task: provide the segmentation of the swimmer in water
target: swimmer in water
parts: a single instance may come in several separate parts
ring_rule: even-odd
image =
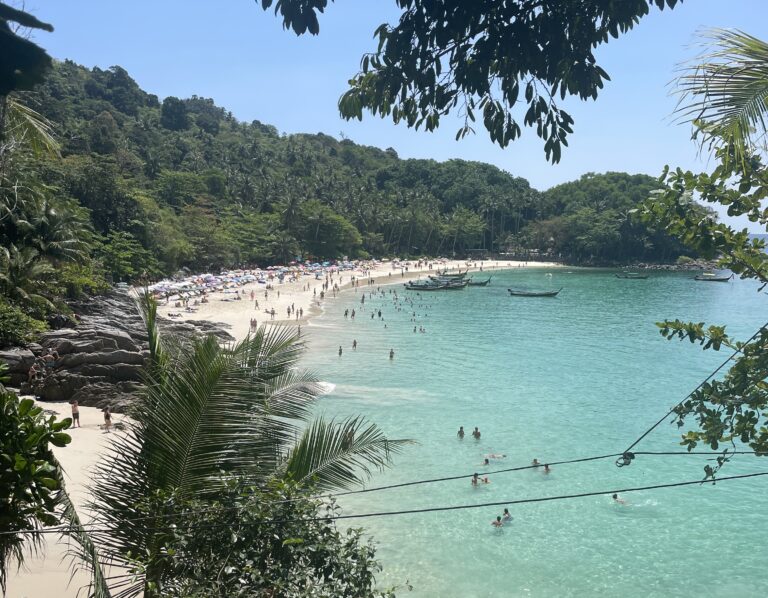
[[[550,470],[549,464],[545,464],[543,473],[546,474],[547,474],[551,473],[551,468]]]
[[[474,431],[472,433],[473,437],[477,440],[479,440],[481,437],[481,433],[478,428],[479,427],[475,427]]]
[[[541,466],[540,465],[540,463],[537,458],[534,458],[532,461],[532,466],[537,467]]]
[[[616,492],[612,496],[613,501],[618,504],[625,505],[627,504],[626,501],[620,498]]]
[[[502,517],[501,516],[497,516],[496,520],[492,521],[491,524],[493,526],[499,528],[503,527]]]
[[[457,433],[457,437],[460,439],[463,439],[465,434],[463,427],[461,425]]]
[[[486,466],[490,465],[490,462],[488,458],[485,458],[483,464],[481,465]]]
[[[495,459],[501,459],[506,458],[506,455],[504,454],[500,454],[492,453],[488,455],[488,458]]]
[[[479,482],[479,478],[477,473],[474,473],[471,479],[471,483],[473,486],[477,486]]]
[[[504,508],[504,511],[502,517],[503,521],[510,521],[512,518],[511,514],[509,513],[508,508]]]

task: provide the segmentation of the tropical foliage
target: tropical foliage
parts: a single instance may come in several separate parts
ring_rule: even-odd
[[[718,56],[724,60],[750,52],[749,64],[725,84],[721,74],[737,66],[729,62],[720,69],[709,62],[691,68],[679,81],[691,105],[683,107],[684,114],[706,115],[705,119],[695,118],[694,127],[713,142],[717,167],[710,173],[695,173],[679,169],[665,172],[661,179],[665,188],[644,207],[643,216],[706,257],[719,258],[720,266],[761,284],[755,288],[762,292],[768,282],[768,257],[764,241],[697,211],[691,198],[727,209],[729,216],[746,216],[751,222],[766,226],[768,215],[764,203],[768,195],[768,171],[764,162],[764,120],[768,114],[764,101],[743,101],[760,89],[768,89],[768,54],[751,53],[766,44],[738,32],[716,31],[707,35],[716,45],[706,56]],[[742,443],[760,454],[768,454],[768,423],[765,416],[768,403],[768,329],[762,328],[745,342],[732,338],[723,326],[668,320],[659,324],[662,335],[670,339],[685,339],[702,345],[704,349],[733,351],[734,355],[725,376],[704,385],[675,409],[676,421],[681,428],[692,418],[697,428],[684,433],[680,442],[690,450],[702,443],[715,450],[723,449],[723,458],[705,468],[706,476],[713,476],[726,460],[728,452]]]
[[[401,14],[397,25],[382,24],[374,31],[379,47],[361,59],[361,71],[350,80],[350,88],[339,100],[340,115],[348,119],[362,119],[363,110],[430,132],[438,127],[442,116],[458,112],[465,122],[456,135],[458,139],[474,131],[475,121],[481,117],[492,141],[504,147],[521,135],[521,126],[532,127],[543,141],[547,159],[558,162],[574,123],[572,117],[557,105],[557,97],[577,96],[583,100],[596,97],[610,76],[597,64],[594,49],[634,27],[654,7],[672,9],[679,0],[625,0],[618,2],[583,0],[576,2],[542,2],[538,0],[492,0],[458,3],[454,0],[394,0]],[[329,0],[261,0],[265,10],[274,4],[286,27],[299,34],[319,32],[318,12],[323,12]]]
[[[59,465],[52,453],[52,446],[65,446],[72,439],[63,431],[71,425],[71,419],[58,420],[53,416],[44,415],[42,407],[36,407],[31,399],[20,400],[15,394],[8,391],[0,383],[0,530],[4,532],[0,536],[0,592],[5,593],[9,570],[13,563],[23,563],[25,551],[39,547],[41,537],[33,533],[44,527],[60,522],[59,507],[64,489]],[[3,375],[4,365],[0,370]]]
[[[232,503],[244,505],[244,522],[258,526],[260,513],[300,516],[318,512],[322,503],[306,499],[309,491],[347,488],[365,480],[372,470],[385,467],[406,441],[388,439],[374,426],[358,418],[337,422],[320,420],[308,424],[312,401],[321,390],[314,378],[295,369],[302,347],[291,330],[260,331],[231,348],[222,348],[213,337],[180,344],[161,338],[154,327],[155,305],[147,299],[146,314],[149,327],[151,357],[146,389],[136,404],[125,432],[116,437],[94,472],[90,509],[96,514],[91,538],[98,552],[96,562],[115,564],[133,573],[110,584],[118,596],[169,596],[188,583],[204,583],[199,573],[229,558],[216,539],[239,528],[224,528],[210,534],[199,533],[191,522],[206,521],[209,508],[213,527],[233,517]],[[329,583],[322,595],[333,595],[334,588],[351,587],[345,595],[371,595],[373,564],[369,547],[359,544],[359,535],[339,535],[330,523],[296,520],[289,526],[274,529],[270,537],[245,549],[242,542],[253,537],[248,529],[226,543],[241,552],[226,567],[242,566],[246,569],[226,569],[209,583],[217,585],[219,595],[236,595],[241,573],[258,584],[296,571],[293,566],[303,562],[312,567],[296,580],[281,579],[287,589],[296,581],[304,590],[274,595],[298,596]],[[305,541],[310,544],[321,535],[335,547],[347,546],[334,556],[319,550],[314,561],[300,547],[284,548]],[[281,493],[286,483],[298,504],[266,506],[260,500]],[[360,559],[361,575],[347,573],[333,564],[347,557]],[[256,573],[250,557],[269,564],[281,550],[275,543],[284,543],[274,570]],[[299,560],[292,566],[283,566],[291,554]],[[178,528],[188,511],[194,511],[192,519]],[[218,561],[210,561],[212,552],[220,555]],[[88,562],[94,553],[80,555]]]

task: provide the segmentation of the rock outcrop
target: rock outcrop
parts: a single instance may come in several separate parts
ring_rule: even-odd
[[[118,289],[107,295],[71,304],[78,320],[77,327],[50,331],[42,334],[37,343],[26,348],[0,352],[0,360],[9,364],[12,386],[20,386],[22,394],[34,394],[43,400],[56,401],[76,400],[82,405],[102,408],[106,406],[117,412],[125,411],[142,385],[142,372],[149,356],[146,330],[134,300],[127,290]],[[213,334],[223,341],[230,341],[234,338],[223,330],[222,326],[205,321],[179,322],[162,319],[158,321],[162,333],[188,337],[203,334]],[[51,367],[43,367],[44,373],[31,383],[27,382],[29,369],[39,356],[50,351],[58,353],[58,358]]]

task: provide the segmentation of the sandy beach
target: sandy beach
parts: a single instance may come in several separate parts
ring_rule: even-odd
[[[325,306],[345,293],[360,292],[366,287],[402,283],[406,281],[425,277],[444,269],[454,272],[468,270],[481,280],[497,270],[528,267],[560,267],[560,264],[549,262],[489,261],[446,260],[432,263],[432,270],[426,262],[419,267],[415,261],[402,266],[389,262],[382,262],[372,269],[359,268],[328,275],[328,289],[321,298],[326,276],[303,275],[291,282],[272,281],[268,290],[266,285],[254,282],[242,285],[236,294],[234,288],[208,294],[208,303],[202,303],[192,306],[193,312],[184,311],[173,304],[160,302],[158,311],[160,315],[179,321],[192,320],[203,320],[226,325],[226,330],[239,341],[249,333],[251,319],[255,319],[258,325],[281,326],[297,326],[311,325],[311,318],[321,313]],[[352,286],[353,278],[360,284],[356,288]],[[295,308],[295,313],[288,314],[288,307]],[[270,312],[273,308],[276,314],[273,319]],[[334,285],[338,286],[339,291],[333,292]],[[234,300],[238,294],[243,299]]]
[[[234,290],[208,293],[208,302],[194,306],[195,312],[186,312],[171,304],[160,304],[159,313],[167,318],[171,314],[181,314],[173,320],[204,320],[225,324],[227,331],[240,341],[248,335],[251,318],[255,318],[259,325],[280,326],[311,326],[311,318],[320,314],[327,305],[347,293],[361,292],[368,287],[395,284],[433,274],[439,268],[455,271],[468,269],[482,279],[498,270],[527,267],[559,267],[555,263],[499,261],[467,262],[463,261],[434,262],[432,271],[426,263],[419,268],[414,261],[404,268],[385,262],[370,270],[347,270],[328,276],[329,288],[320,298],[326,276],[303,275],[296,281],[279,283],[276,279],[267,290],[264,284],[254,283],[245,284],[237,289],[243,300],[233,300]],[[7,597],[12,598],[34,598],[52,596],[67,598],[77,596],[79,588],[88,583],[88,576],[80,570],[72,578],[66,555],[66,546],[54,536],[48,536],[41,552],[28,558],[26,569],[10,576]],[[87,498],[86,489],[90,471],[115,433],[105,434],[100,427],[104,420],[99,409],[80,406],[82,428],[71,430],[72,442],[68,447],[54,450],[66,470],[67,487],[86,521],[82,508]],[[70,417],[70,406],[66,403],[40,403],[47,409],[61,417]],[[301,315],[288,317],[290,305]],[[116,413],[113,420],[118,424],[124,416]],[[352,285],[353,277],[360,282],[358,287]],[[273,320],[270,313],[273,308],[276,312]],[[333,285],[338,285],[338,291],[333,292]]]

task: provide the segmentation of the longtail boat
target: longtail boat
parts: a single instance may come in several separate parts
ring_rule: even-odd
[[[635,280],[648,279],[649,275],[636,272],[630,272],[626,271],[624,272],[615,274],[616,277],[622,279],[630,279]]]
[[[727,276],[723,275],[718,276],[717,274],[713,273],[702,273],[702,274],[695,276],[694,280],[700,281],[717,282],[728,282],[734,277],[733,273]]]
[[[562,289],[562,288],[552,291],[539,291],[535,290],[515,289],[508,288],[508,292],[513,296],[534,297],[556,297]]]
[[[469,287],[470,286],[487,286],[490,282],[492,277],[489,277],[489,278],[483,281],[474,281],[474,280],[470,278],[468,282]]]
[[[458,280],[460,281],[446,282],[429,281],[420,283],[416,282],[404,283],[405,289],[407,290],[424,291],[450,290],[456,290],[463,289],[467,286],[469,281],[465,280]]]
[[[465,272],[450,273],[446,270],[442,272],[438,271],[437,275],[442,278],[462,279],[468,274],[468,270],[463,271]]]

